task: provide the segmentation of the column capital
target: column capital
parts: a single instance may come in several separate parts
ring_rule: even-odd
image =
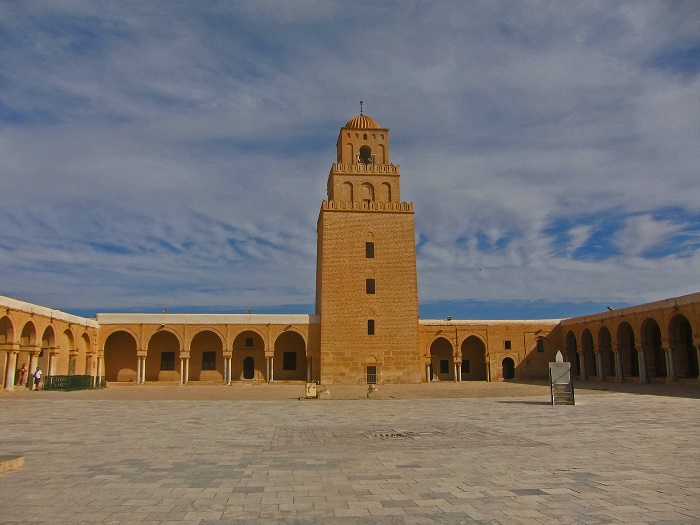
[[[0,346],[0,351],[5,351],[11,353],[18,353],[20,350],[20,344],[18,343],[1,343]]]
[[[190,352],[188,351],[181,351],[179,355],[180,359],[186,359],[190,357]]]
[[[147,354],[147,351],[145,350],[137,350],[137,357],[139,357],[146,358]]]
[[[60,349],[57,347],[49,347],[47,348],[42,348],[42,350],[46,349],[49,351],[49,355],[54,356],[59,354],[60,353]]]

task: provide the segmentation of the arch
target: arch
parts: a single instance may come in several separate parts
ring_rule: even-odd
[[[480,338],[472,334],[462,342],[461,349],[462,360],[461,371],[461,375],[462,381],[487,381],[486,356],[486,346]]]
[[[128,331],[116,329],[106,339],[104,345],[104,370],[106,381],[127,382],[125,381],[137,382],[137,342],[135,336]]]
[[[502,360],[502,374],[504,380],[510,380],[515,378],[515,362],[511,357],[507,357]]]
[[[223,348],[223,341],[221,335],[210,329],[205,329],[196,333],[192,339],[190,346],[189,380],[202,381],[223,381],[224,371]]]
[[[20,346],[25,347],[31,346],[35,346],[37,337],[37,331],[36,327],[32,321],[28,321],[23,327],[21,332],[20,341]]]
[[[391,187],[392,186],[388,183],[385,182],[381,184],[380,189],[380,193],[379,200],[383,202],[391,202],[392,192]]]
[[[382,164],[387,164],[386,149],[384,145],[380,143],[377,147],[377,148],[379,152],[378,157],[379,155],[379,163]],[[382,138],[383,140],[383,135]],[[376,164],[376,159],[375,162]]]
[[[362,203],[368,205],[375,201],[375,195],[374,188],[371,184],[367,183],[363,183],[360,188],[361,194],[361,199]]]
[[[627,321],[622,321],[617,329],[617,343],[620,354],[622,365],[622,373],[623,377],[639,377],[640,372],[638,352],[636,348],[634,331],[632,327]]]
[[[276,380],[295,380],[302,381],[306,379],[307,358],[306,353],[306,343],[302,335],[297,332],[292,330],[288,330],[279,335],[275,341],[274,346],[274,359],[273,363],[274,369],[273,373]]]
[[[91,371],[88,365],[88,355],[91,354],[91,340],[89,334],[85,331],[78,340],[77,346],[76,367],[76,375],[90,375]]]
[[[352,163],[354,158],[355,158],[354,151],[354,147],[352,143],[346,143],[347,161],[351,163]]]
[[[430,344],[430,371],[431,381],[435,380],[439,381],[454,380],[454,350],[451,342],[446,337],[438,337]]]
[[[267,379],[265,375],[266,371],[263,367],[266,361],[265,357],[265,344],[263,336],[257,331],[253,329],[248,329],[238,334],[233,341],[233,354],[231,366],[231,378],[263,380],[261,379]],[[244,365],[249,357],[253,363],[253,377],[246,377],[246,370]]]
[[[698,378],[698,361],[697,352],[693,344],[693,332],[691,324],[685,315],[681,314],[676,314],[671,319],[669,323],[669,345],[673,350],[675,367],[677,376],[681,378]]]
[[[0,320],[0,344],[10,344],[14,343],[14,325],[10,317],[4,315]]]
[[[56,360],[56,375],[75,375],[75,342],[73,333],[70,329],[66,329],[59,334],[58,354]]]
[[[656,320],[652,318],[648,318],[641,324],[641,343],[645,353],[648,373],[649,377],[667,377],[667,372],[665,351],[662,346],[662,339],[660,326]]]
[[[583,371],[586,377],[597,377],[597,368],[596,355],[594,351],[594,345],[592,333],[587,328],[582,332],[581,339],[581,352],[584,358],[583,360],[585,366]]]
[[[615,356],[612,347],[612,339],[610,331],[607,327],[604,326],[599,329],[598,338],[599,358],[601,359],[603,366],[603,377],[610,376],[615,376],[616,374]]]
[[[145,381],[180,381],[180,355],[181,347],[179,338],[175,333],[169,330],[160,330],[153,334],[149,340],[147,349],[145,377]]]
[[[349,182],[345,182],[342,184],[341,197],[341,201],[349,202],[353,202],[353,185]]]
[[[372,156],[372,152],[370,147],[366,145],[360,146],[358,158],[358,163],[367,165],[372,164],[374,160]]]
[[[573,331],[569,331],[566,336],[566,359],[573,364],[571,365],[575,367],[572,371],[576,376],[580,376],[580,363],[578,355],[577,346],[577,342],[576,337]]]

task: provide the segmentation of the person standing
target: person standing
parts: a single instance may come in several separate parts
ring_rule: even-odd
[[[18,384],[20,385],[24,385],[27,372],[27,368],[26,363],[23,363],[19,371],[19,377]]]
[[[42,371],[40,367],[36,367],[38,368],[34,374],[34,380],[35,390],[39,390],[40,383],[42,375]]]

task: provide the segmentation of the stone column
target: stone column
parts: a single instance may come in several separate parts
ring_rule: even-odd
[[[669,366],[668,370],[671,381],[677,381],[678,379],[676,371],[675,354],[675,349],[669,345],[668,348],[668,360]]]
[[[454,363],[454,382],[458,382],[458,365],[456,361]]]
[[[56,375],[56,361],[58,354],[58,349],[54,348],[48,348],[49,356],[49,369],[46,375],[51,376]]]
[[[226,384],[230,385],[232,381],[232,357],[231,355],[228,359],[228,363],[227,376],[228,383]]]
[[[427,364],[425,365],[426,375],[426,382],[429,383],[430,381],[430,368],[429,364]]]
[[[270,368],[271,370],[270,362],[270,358],[268,357],[266,357],[266,376],[265,374],[266,382],[269,383],[270,381]]]
[[[35,387],[33,377],[38,365],[38,358],[40,351],[38,350],[30,351],[30,362],[28,372],[27,382],[26,387],[30,389],[30,390],[34,390]]]
[[[644,384],[649,383],[647,367],[646,356],[646,352],[644,348],[638,349],[639,371],[639,375],[640,383]]]
[[[694,344],[697,355],[697,360],[699,368],[700,366],[700,338],[695,337],[697,338],[694,339]],[[700,372],[698,375],[698,383],[700,386]]]
[[[145,384],[146,370],[146,356],[139,356],[140,361],[141,360],[140,375],[137,382],[139,384]]]
[[[181,385],[185,383],[184,376],[184,363],[185,357],[180,356],[180,383]]]
[[[185,358],[185,364],[184,375],[185,373],[184,379],[184,383],[187,384],[189,380],[189,368],[190,360],[189,356]]]
[[[12,350],[7,350],[7,363],[5,383],[5,389],[9,391],[14,391],[14,386],[17,363],[18,351]]]
[[[274,356],[270,357],[270,380],[273,381],[274,381]]]
[[[96,359],[96,375],[98,384],[98,386],[101,381],[102,375],[102,358],[99,354]]]
[[[599,348],[594,347],[594,351],[596,355],[596,358],[598,382],[605,382],[604,365],[602,355]]]
[[[141,384],[142,370],[142,357],[138,356],[137,357],[137,384]]]
[[[458,363],[457,371],[458,373],[458,382],[462,382],[462,366],[461,368],[462,362]]]
[[[307,381],[308,383],[312,382],[312,365],[311,367],[312,358],[311,356],[307,356]]]
[[[616,372],[616,376],[617,382],[624,382],[624,377],[621,352],[619,346],[615,351]]]
[[[586,352],[583,351],[579,352],[579,360],[581,368],[580,378],[583,380],[587,380],[588,379],[587,372],[587,366],[585,353]]]

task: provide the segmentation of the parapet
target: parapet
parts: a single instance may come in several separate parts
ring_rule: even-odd
[[[331,169],[331,173],[371,173],[378,174],[399,175],[401,166],[392,164],[364,164],[360,163],[356,164],[352,164],[334,163]]]
[[[331,201],[323,200],[321,210],[367,211],[375,211],[413,213],[414,209],[413,203],[403,202],[398,203],[388,202],[369,202],[369,203],[354,201]]]

